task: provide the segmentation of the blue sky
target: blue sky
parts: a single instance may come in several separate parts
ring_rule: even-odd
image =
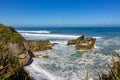
[[[0,0],[0,23],[3,23],[7,25],[37,25],[52,26],[56,26],[63,25],[63,26],[67,25],[67,26],[71,25],[75,26],[84,25],[109,25],[120,24],[120,0]]]

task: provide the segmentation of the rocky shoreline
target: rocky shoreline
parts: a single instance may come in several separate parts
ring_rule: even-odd
[[[5,26],[6,25],[0,24],[0,29],[1,35],[0,33],[1,36],[2,37],[2,33],[3,35],[6,34],[5,30],[7,30],[11,33],[9,34],[14,34],[14,33],[18,36],[19,36],[18,40],[16,37],[16,41],[12,41],[8,40],[11,39],[12,38],[10,37],[15,35],[7,36],[5,37],[10,38],[8,39],[7,40],[5,44],[3,44],[5,41],[1,37],[1,42],[2,47],[8,48],[6,49],[14,55],[14,56],[18,57],[20,63],[24,65],[26,65],[31,58],[35,56],[34,55],[33,52],[46,50],[51,49],[52,49],[53,44],[49,41],[47,41],[43,40],[45,41],[41,40],[36,41],[34,40],[25,40],[17,31],[16,32],[14,28]]]
[[[8,56],[11,55],[16,58],[17,63],[15,64],[18,64],[22,66],[31,64],[32,62],[32,58],[36,56],[33,53],[33,52],[46,50],[51,49],[52,49],[53,44],[49,41],[45,41],[41,40],[37,41],[33,40],[25,40],[13,27],[2,25],[4,24],[0,24],[0,55],[1,53],[0,59],[4,59],[5,56],[7,61],[7,56],[6,56],[8,53]],[[10,64],[8,63],[5,65],[4,62],[0,62],[3,64],[0,64],[0,76],[4,75],[6,78],[6,76],[10,77],[16,72],[14,72],[10,75],[8,76],[4,68],[5,67]],[[11,64],[11,61],[10,63],[11,65],[14,65],[14,61],[13,59],[13,64]],[[11,71],[14,69],[9,68],[11,69],[7,71]],[[15,67],[18,69],[20,69],[17,66]],[[44,55],[43,57],[45,57]],[[12,79],[14,79],[13,77]]]
[[[32,63],[35,63],[27,67],[31,67],[35,68],[36,72],[34,73],[38,73],[42,75],[39,76],[43,79],[45,79],[49,80],[50,76],[51,78],[50,74],[47,74],[41,67],[41,70],[37,71],[39,69],[35,67],[34,64],[38,64],[33,62],[36,62],[34,58],[43,57],[41,58],[46,58],[50,57],[46,54],[44,55],[42,54],[38,55],[34,54],[34,52],[47,50],[52,49],[52,48],[56,43],[51,43],[50,41],[40,40],[26,40],[13,28],[9,26],[6,26],[2,24],[0,24],[0,79],[5,80],[17,80],[19,77],[21,80],[35,80],[30,78],[33,77],[27,72],[29,71],[24,70],[24,67],[31,64]],[[118,59],[116,60],[112,55],[112,63],[113,67],[109,67],[111,66],[108,64],[109,68],[110,69],[109,74],[98,74],[100,75],[98,79],[98,77],[95,77],[95,80],[102,80],[100,79],[107,80],[116,80],[120,79],[119,75],[120,73],[120,69],[119,71],[120,65],[119,66],[120,60],[120,56],[117,51],[116,53],[115,51],[115,55],[116,55]],[[75,45],[76,50],[93,50],[96,40],[95,38],[90,38],[83,36],[81,36],[75,39],[69,40],[68,41],[67,45]],[[30,71],[33,72],[35,71]],[[53,80],[52,77],[51,79]],[[87,73],[86,75],[88,75]],[[27,79],[26,78],[27,76]]]

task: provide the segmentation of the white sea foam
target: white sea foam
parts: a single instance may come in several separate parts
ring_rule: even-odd
[[[58,40],[55,40],[50,42],[53,43],[64,44],[65,44],[66,46],[67,42],[66,40],[62,41]]]
[[[95,45],[94,44],[94,48],[97,48],[98,50],[99,47]]]
[[[21,33],[24,37],[28,37],[34,39],[55,39],[50,42],[55,43],[60,43],[53,46],[53,49],[45,51],[41,51],[40,54],[48,53],[49,54],[49,58],[47,59],[40,58],[36,60],[34,60],[32,64],[30,66],[26,67],[27,69],[30,73],[36,80],[40,80],[42,77],[42,79],[46,78],[46,80],[80,80],[80,78],[84,76],[84,71],[86,66],[88,66],[88,71],[91,72],[91,71],[94,72],[95,70],[95,65],[99,65],[101,67],[100,70],[101,71],[105,72],[104,69],[106,63],[109,62],[110,62],[110,56],[103,53],[106,52],[107,52],[107,50],[103,48],[109,47],[114,44],[116,45],[120,44],[120,43],[119,39],[112,38],[108,39],[103,38],[99,36],[94,36],[94,38],[98,39],[96,40],[95,49],[93,51],[87,50],[89,51],[76,51],[75,47],[70,46],[66,46],[67,42],[67,40],[79,37],[79,35],[75,35],[57,34],[44,34],[39,33],[35,34],[30,33],[26,32],[28,33],[24,32],[26,33]],[[89,74],[89,80],[93,80],[94,79],[90,78],[91,75]],[[61,39],[65,39],[66,40],[61,40]],[[39,52],[38,53],[39,55]]]
[[[36,34],[24,33],[20,33],[25,37],[27,37],[31,39],[31,38],[34,39],[71,39],[79,37],[78,35],[74,35],[60,34]]]
[[[48,72],[42,68],[41,68],[40,64],[39,66],[40,60],[38,59],[32,59],[34,60],[32,64],[28,66],[25,67],[25,69],[29,72],[31,77],[32,77],[36,80],[62,80],[60,79],[64,80],[62,78],[58,77],[56,77]]]
[[[90,51],[88,50],[76,50],[79,51]]]
[[[18,32],[23,33],[42,33],[40,34],[45,33],[47,34],[52,32],[46,30],[34,31],[22,30],[17,30]]]
[[[99,39],[103,37],[96,36],[93,36],[93,38]]]
[[[91,51],[77,52],[74,47],[67,46],[64,44],[59,43],[61,44],[57,44],[52,48],[54,49],[40,52],[40,54],[45,53],[46,53],[50,54],[48,59],[46,59],[40,58],[36,60],[31,64],[35,64],[31,66],[33,66],[34,67],[30,70],[31,72],[29,73],[36,71],[34,70],[39,71],[32,74],[35,78],[36,80],[40,80],[41,77],[39,76],[35,76],[38,75],[42,75],[39,72],[40,72],[44,73],[45,75],[50,77],[51,79],[52,80],[80,80],[80,78],[84,77],[84,74],[85,66],[89,66],[89,71],[93,70],[94,72],[95,65],[98,64],[100,66],[104,67],[108,60],[110,56],[107,56],[101,53],[94,53]],[[91,75],[89,73],[89,78],[90,78]],[[101,69],[100,70],[100,71],[104,69],[103,68]],[[92,79],[88,79],[91,80],[92,80]]]

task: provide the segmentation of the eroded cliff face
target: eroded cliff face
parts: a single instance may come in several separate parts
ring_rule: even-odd
[[[95,38],[88,38],[84,36],[82,36],[76,39],[73,39],[68,41],[67,45],[75,45],[75,46],[77,50],[93,50],[94,48],[94,47],[96,40]]]

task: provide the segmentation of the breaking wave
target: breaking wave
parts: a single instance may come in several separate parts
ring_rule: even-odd
[[[51,39],[49,40],[54,39],[70,39],[79,37],[79,35],[74,35],[60,34],[38,34],[24,33],[20,33],[25,37],[26,37],[30,39]]]
[[[45,34],[46,33],[47,34],[52,32],[46,30],[34,31],[22,30],[17,30],[18,32],[23,33],[42,33],[40,34],[44,33]]]
[[[33,31],[22,31],[18,30],[19,33],[27,39],[32,39],[37,40],[35,39],[39,40],[38,39],[42,40],[40,39],[47,40],[53,40],[51,41],[56,40],[67,40],[77,38],[82,35],[77,35],[63,34],[53,34],[48,31],[35,31],[37,32]],[[92,38],[100,39],[103,38],[99,36],[95,36],[95,37]]]

